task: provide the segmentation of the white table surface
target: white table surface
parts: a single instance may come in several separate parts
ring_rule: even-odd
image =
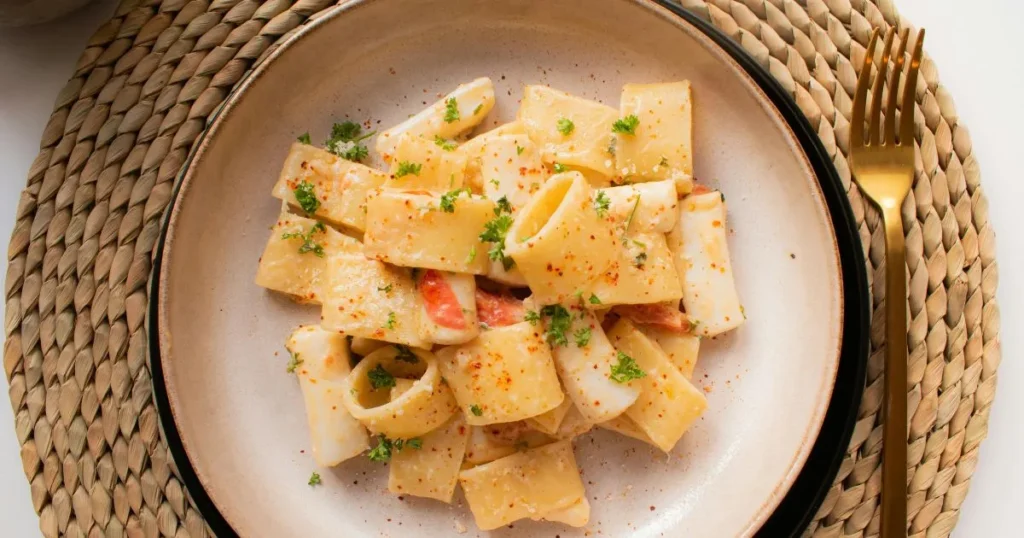
[[[996,230],[1000,276],[998,294],[1002,315],[1003,361],[999,370],[999,388],[990,420],[989,437],[982,445],[980,459],[954,535],[965,537],[1000,537],[1015,534],[1024,500],[1024,464],[1024,436],[1018,412],[1024,408],[1024,365],[1016,359],[1023,349],[1020,328],[1024,319],[1024,236],[1016,226],[1017,202],[1024,199],[1024,178],[1013,161],[1020,156],[1024,110],[1019,92],[1024,85],[1024,68],[1017,49],[1006,46],[1024,18],[1024,3],[1017,0],[896,0],[901,12],[916,24],[927,28],[926,48],[938,64],[943,82],[953,95],[962,121],[969,126],[990,204],[991,219]],[[5,252],[15,220],[14,214],[27,171],[38,150],[38,144],[56,95],[67,80],[88,37],[112,13],[116,2],[100,0],[97,4],[53,23],[21,30],[0,30],[0,252]],[[23,475],[10,407],[0,406],[0,534],[12,537],[39,536],[38,521],[30,501],[29,485]],[[0,275],[6,273],[6,256],[2,257]]]

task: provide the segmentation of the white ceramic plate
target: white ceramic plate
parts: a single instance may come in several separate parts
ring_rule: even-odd
[[[593,510],[590,524],[583,531],[546,523],[522,522],[490,534],[504,537],[605,535],[714,537],[751,535],[764,523],[794,482],[814,444],[828,408],[843,346],[844,280],[835,228],[827,197],[797,136],[755,79],[701,31],[656,3],[641,0],[541,1],[506,0],[354,1],[317,21],[279,50],[233,95],[198,148],[185,175],[167,225],[153,323],[160,342],[153,359],[166,428],[182,441],[184,465],[215,506],[207,509],[241,535],[275,537],[453,535],[461,523],[479,535],[459,494],[454,505],[386,494],[387,468],[362,457],[321,473],[324,485],[312,489],[306,483],[313,469],[300,392],[294,377],[285,373],[284,339],[297,324],[316,322],[319,309],[299,305],[253,285],[256,264],[281,205],[269,194],[291,142],[306,130],[322,141],[332,121],[350,118],[387,128],[466,80],[487,75],[494,80],[499,101],[485,127],[513,118],[524,83],[542,83],[616,106],[623,83],[689,79],[694,87],[695,177],[728,196],[733,263],[748,322],[732,335],[703,344],[694,382],[706,389],[710,408],[669,457],[634,441],[600,430],[576,440],[576,452]]]

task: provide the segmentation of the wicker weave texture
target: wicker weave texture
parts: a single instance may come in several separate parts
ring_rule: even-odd
[[[160,432],[147,362],[146,289],[162,215],[187,154],[231,89],[263,58],[301,26],[333,7],[331,0],[123,0],[113,18],[96,31],[56,101],[18,206],[7,258],[4,365],[24,469],[44,537],[205,537],[211,533],[182,486]],[[986,431],[1001,357],[994,236],[968,131],[960,124],[950,94],[939,84],[936,67],[926,55],[918,82],[915,115],[918,148],[915,185],[903,208],[907,240],[909,377],[909,525],[911,537],[946,537],[955,526]],[[884,278],[884,234],[879,218],[852,182],[847,157],[852,94],[872,28],[911,27],[887,0],[680,0],[682,4],[735,39],[791,93],[830,153],[854,208],[872,280]],[[806,535],[818,537],[874,536],[878,533],[885,286],[873,286],[872,348],[867,383],[853,438],[837,479]]]

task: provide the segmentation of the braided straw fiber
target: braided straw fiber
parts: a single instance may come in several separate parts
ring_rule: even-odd
[[[211,534],[183,487],[159,430],[147,361],[144,321],[152,253],[176,175],[212,113],[249,70],[300,27],[332,7],[329,0],[123,0],[112,19],[95,32],[56,103],[21,197],[8,254],[4,364],[25,473],[45,537],[203,537]],[[917,90],[916,127],[918,144],[916,181],[902,212],[906,223],[909,309],[909,522],[911,537],[948,537],[957,520],[987,427],[1000,359],[999,312],[994,297],[998,277],[993,232],[968,131],[960,124],[949,93],[938,83],[936,67],[926,55]],[[681,0],[684,5],[734,38],[792,94],[830,152],[852,202],[873,280],[884,278],[884,235],[879,218],[852,182],[847,158],[851,96],[872,28],[907,27],[889,0]],[[883,316],[884,286],[873,286],[872,348],[867,383],[853,438],[838,477],[806,535],[828,537],[877,535],[880,483]]]

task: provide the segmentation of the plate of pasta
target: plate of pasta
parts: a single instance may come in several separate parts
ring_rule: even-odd
[[[298,33],[270,56],[235,91],[198,144],[179,182],[157,251],[150,318],[152,370],[164,431],[192,497],[218,535],[265,536],[573,536],[776,536],[797,532],[824,497],[850,435],[863,377],[869,303],[859,239],[836,172],[790,98],[728,39],[671,4],[638,0],[597,0],[583,13],[573,1],[430,1],[366,0],[345,3]]]

